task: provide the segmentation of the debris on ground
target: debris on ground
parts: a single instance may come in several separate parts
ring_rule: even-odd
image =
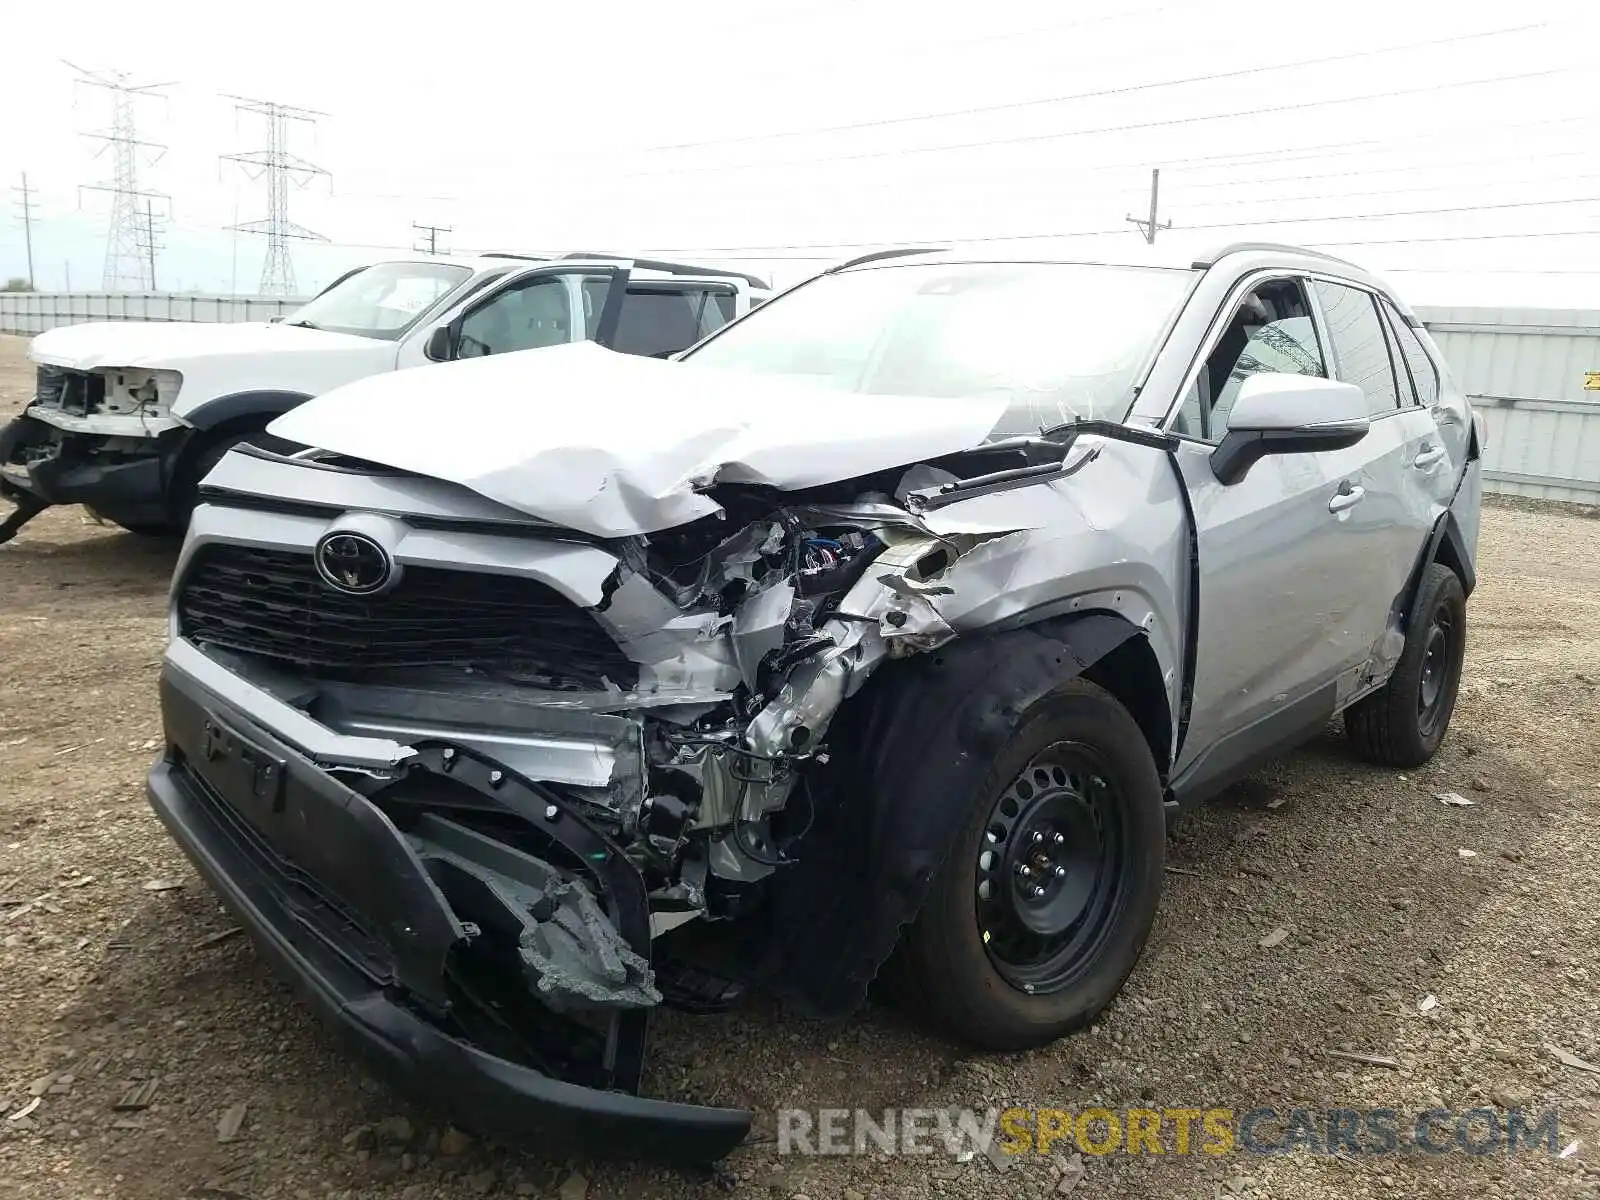
[[[1334,1049],[1324,1051],[1330,1057],[1371,1066],[1381,1067],[1397,1071],[1401,1065],[1397,1059],[1391,1057]]]
[[[1456,792],[1445,792],[1435,794],[1436,799],[1447,806],[1466,807],[1475,806],[1477,802],[1466,797]]]
[[[42,1097],[36,1096],[20,1109],[12,1113],[7,1117],[7,1121],[20,1121],[28,1117],[42,1105]]]
[[[1591,1063],[1552,1043],[1546,1042],[1544,1047],[1560,1062],[1567,1067],[1600,1075],[1600,1066]]]
[[[133,1083],[119,1100],[112,1105],[113,1111],[124,1112],[135,1112],[149,1107],[153,1100],[159,1085],[159,1080],[156,1076],[142,1081]]]
[[[236,1139],[241,1131],[248,1109],[247,1103],[240,1102],[231,1106],[222,1113],[217,1125],[217,1138],[219,1142],[227,1143]]]
[[[235,926],[210,934],[194,943],[194,949],[204,949],[230,939],[242,932],[240,927]]]
[[[158,878],[147,881],[143,886],[143,890],[151,892],[160,892],[184,888],[183,882],[171,879]]]
[[[1057,1194],[1066,1195],[1073,1191],[1086,1177],[1086,1173],[1081,1154],[1076,1152],[1071,1157],[1057,1164],[1061,1173],[1055,1189]]]
[[[1289,936],[1289,930],[1285,927],[1279,926],[1263,937],[1257,944],[1262,948],[1271,948],[1282,944]]]
[[[1438,1000],[1436,995],[1430,993],[1424,996],[1418,1004],[1418,1011],[1424,1013],[1430,1012],[1438,1006]]]
[[[1473,850],[1465,848],[1459,848],[1457,854],[1462,859],[1469,859],[1477,856],[1477,852]]]

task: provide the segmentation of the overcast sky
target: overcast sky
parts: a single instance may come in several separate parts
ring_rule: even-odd
[[[172,85],[137,106],[139,136],[170,148],[140,156],[140,185],[172,197],[157,268],[160,288],[254,292],[265,246],[225,227],[266,215],[266,188],[218,155],[266,146],[262,119],[236,111],[228,92],[321,110],[317,125],[292,125],[289,149],[331,172],[291,194],[290,217],[330,241],[294,244],[300,290],[317,288],[344,266],[410,249],[413,220],[451,226],[454,249],[613,249],[728,260],[790,282],[835,259],[880,245],[991,237],[994,251],[1043,247],[1041,235],[1113,230],[1124,244],[1140,237],[1123,218],[1146,209],[1150,167],[1162,167],[1161,213],[1179,246],[1258,236],[1323,246],[1395,277],[1413,303],[1600,305],[1600,7],[1591,0],[1524,0],[1516,5],[1396,0],[1281,5],[1224,0],[1105,0],[1092,6],[1018,0],[955,4],[928,0],[703,0],[699,3],[387,5],[280,0],[264,6],[82,1],[9,6],[0,43],[8,109],[0,130],[0,182],[36,188],[35,276],[42,289],[99,287],[110,197],[78,187],[111,176],[110,156],[80,134],[109,126],[111,95],[76,83],[72,64]],[[25,273],[21,222],[11,202],[0,214],[0,277]]]

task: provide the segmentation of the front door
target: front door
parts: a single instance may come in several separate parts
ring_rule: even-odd
[[[1242,480],[1223,486],[1211,471],[1209,455],[1226,432],[1231,406],[1245,377],[1263,371],[1332,377],[1328,353],[1303,280],[1273,279],[1258,282],[1241,298],[1186,396],[1172,431],[1185,437],[1177,456],[1193,505],[1198,539],[1199,579],[1198,639],[1190,723],[1175,775],[1222,777],[1261,752],[1306,736],[1332,715],[1339,681],[1366,660],[1371,643],[1381,632],[1390,592],[1377,612],[1371,599],[1383,566],[1376,558],[1386,520],[1369,516],[1382,510],[1385,459],[1400,450],[1401,431],[1395,422],[1376,422],[1372,433],[1355,446],[1333,451],[1271,455],[1259,460]]]

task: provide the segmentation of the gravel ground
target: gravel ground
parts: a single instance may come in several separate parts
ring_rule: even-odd
[[[977,1058],[922,1034],[884,1008],[837,1026],[801,1022],[760,1001],[733,1016],[661,1020],[650,1087],[654,1094],[755,1106],[758,1138],[713,1179],[641,1166],[546,1161],[471,1141],[363,1077],[240,938],[145,807],[141,782],[161,736],[155,694],[171,550],[98,524],[76,508],[46,512],[0,553],[0,1197],[56,1198],[549,1196],[826,1198],[1049,1195],[1058,1189],[1050,1158],[1031,1158],[1003,1174],[985,1159],[780,1157],[773,1142],[774,1108],[946,1106],[1390,1106],[1400,1110],[1559,1105],[1562,1144],[1578,1140],[1576,1154],[1358,1158],[1309,1154],[1086,1157],[1078,1196],[1462,1197],[1600,1194],[1600,1077],[1559,1063],[1545,1043],[1600,1063],[1600,868],[1594,855],[1600,806],[1600,521],[1573,512],[1498,504],[1486,511],[1466,680],[1451,735],[1433,764],[1408,776],[1355,763],[1333,731],[1181,824],[1161,914],[1142,964],[1097,1029],[1033,1054]],[[0,415],[21,409],[31,383],[19,338],[0,338]],[[1371,1068],[1328,1055],[1330,1049],[1392,1056],[1398,1069]],[[1473,807],[1447,807],[1434,796],[1449,789],[1474,799]],[[1281,925],[1290,936],[1266,949],[1259,943]],[[236,1137],[218,1132],[244,1106]]]

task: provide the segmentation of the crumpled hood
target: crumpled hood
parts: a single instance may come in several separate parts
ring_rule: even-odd
[[[788,490],[835,482],[978,446],[995,428],[1007,406],[1004,398],[938,398],[859,395],[795,380],[625,355],[586,342],[372,376],[330,391],[275,420],[268,431],[289,440],[458,484],[544,521],[601,536],[621,536],[670,528],[719,511],[717,504],[699,490],[713,482],[764,484]]]
[[[34,337],[27,355],[36,362],[79,370],[119,367],[181,370],[191,360],[221,356],[365,351],[386,344],[365,338],[287,325],[259,322],[226,323],[129,321],[125,322],[93,322],[51,329]]]

